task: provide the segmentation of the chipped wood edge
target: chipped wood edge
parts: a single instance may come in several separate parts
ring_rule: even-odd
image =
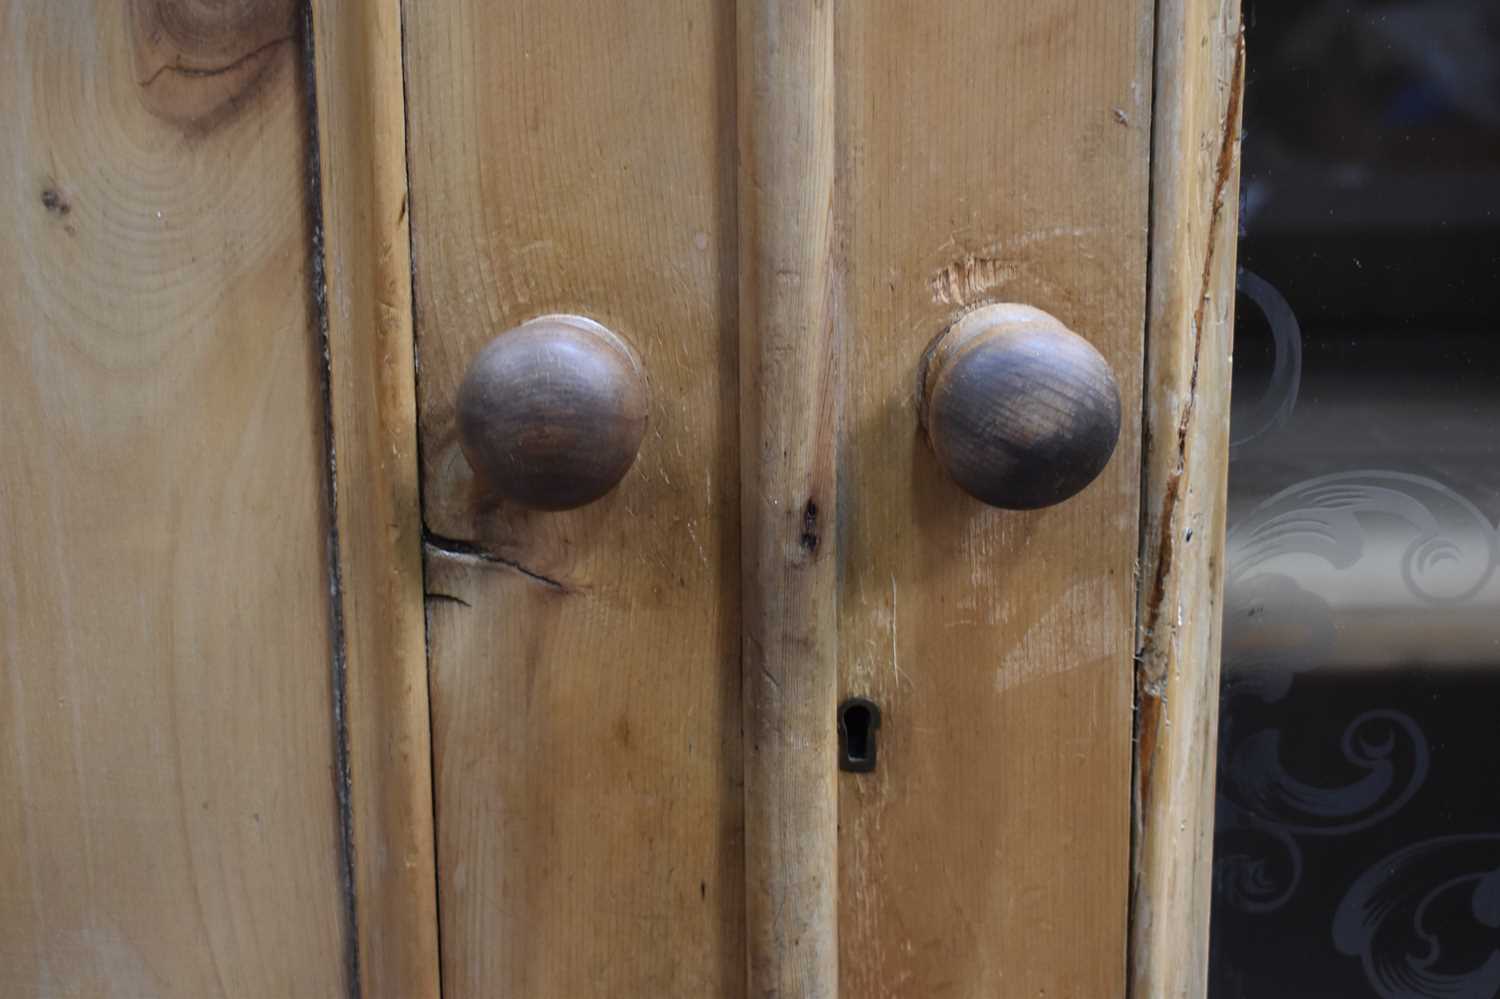
[[[1148,308],[1142,539],[1137,622],[1137,710],[1133,794],[1133,838],[1129,994],[1138,999],[1198,998],[1206,994],[1229,416],[1230,369],[1238,209],[1239,144],[1245,50],[1237,0],[1161,0],[1157,6],[1150,285]]]
[[[368,0],[358,4],[313,0],[310,9],[316,110],[331,439],[334,465],[338,591],[343,628],[344,696],[340,730],[347,756],[346,835],[351,837],[355,994],[368,999],[439,999],[434,833],[417,444],[400,5],[398,0]]]
[[[835,3],[800,0],[739,0],[738,13],[740,359],[744,750],[747,995],[792,999],[835,999],[838,985],[837,892],[837,793],[834,728],[837,687],[836,467],[840,396],[838,355],[834,325],[833,195],[835,166],[833,26]]]

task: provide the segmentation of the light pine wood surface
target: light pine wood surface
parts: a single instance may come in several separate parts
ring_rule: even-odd
[[[838,469],[842,356],[833,314],[837,262],[834,252],[834,4],[799,0],[743,0],[738,6],[740,425],[743,598],[742,660],[747,918],[747,995],[832,999],[838,992],[836,714],[837,675]]]
[[[480,0],[422,0],[404,8],[424,507],[430,538],[427,566],[443,986],[450,999],[742,995],[745,978],[740,710],[735,248],[734,10],[709,0],[485,3]],[[645,367],[651,405],[641,453],[619,487],[593,504],[568,512],[528,512],[478,490],[458,445],[453,402],[467,365],[491,336],[550,312],[594,318],[630,343]]]
[[[1118,996],[1124,992],[1129,848],[1132,665],[1150,127],[1152,4],[1143,0],[1047,0],[1001,8],[983,0],[915,4],[845,0],[838,10],[839,169],[837,210],[846,274],[841,317],[847,362],[845,443],[841,483],[840,694],[871,697],[883,710],[876,772],[839,775],[840,989],[848,997]],[[944,477],[918,427],[915,392],[919,360],[930,341],[969,307],[997,300],[1042,308],[1104,353],[1119,383],[1123,418],[1119,446],[1098,480],[1061,505],[1026,513],[987,509]]]
[[[347,994],[342,867],[334,792],[324,412],[309,260],[308,131],[295,4],[57,3],[16,0],[0,5],[0,220],[0,660],[0,996],[330,997]]]
[[[691,980],[733,992],[740,929],[733,907],[693,920],[655,873],[704,857],[725,874],[736,871],[736,732],[721,712],[715,762],[665,746],[676,769],[644,784],[607,735],[680,710],[685,699],[733,707],[733,502],[706,487],[701,505],[682,482],[733,477],[733,337],[747,354],[762,345],[726,311],[737,274],[741,302],[818,302],[816,262],[828,263],[826,306],[845,371],[821,388],[818,364],[787,364],[788,387],[815,386],[828,403],[799,445],[838,453],[836,515],[817,518],[836,554],[839,693],[873,696],[885,711],[877,773],[838,776],[838,913],[816,909],[817,881],[785,870],[771,906],[810,906],[809,940],[838,935],[838,986],[847,994],[1121,993],[1126,977],[1134,629],[1149,168],[1152,19],[1150,5],[1049,1],[1010,19],[958,0],[915,10],[887,3],[811,7],[804,30],[778,36],[787,68],[832,19],[835,124],[828,250],[805,227],[807,263],[762,273],[734,253],[757,247],[757,195],[817,219],[817,115],[773,139],[802,170],[757,177],[758,109],[769,103],[742,33],[774,8],[746,5],[738,39],[719,11],[657,7],[647,36],[633,9],[582,18],[569,8],[524,4],[499,19],[457,0],[408,10],[407,34],[422,431],[425,480],[445,983],[462,994],[619,991]],[[999,513],[968,499],[940,473],[916,424],[915,377],[923,348],[963,311],[989,301],[1021,301],[1050,311],[1104,353],[1121,385],[1122,444],[1101,478],[1068,504],[1032,513]],[[467,362],[492,334],[556,310],[592,315],[632,340],[652,379],[653,419],[639,463],[616,494],[569,514],[524,513],[477,488],[457,448],[451,401]],[[665,785],[698,807],[692,837],[664,810],[638,825],[637,802]],[[672,566],[717,586],[662,605],[639,588]],[[637,862],[627,871],[606,860],[623,848],[594,834],[623,817]],[[832,716],[800,746],[813,764],[832,744]],[[752,192],[733,237],[735,159]],[[645,910],[661,931],[620,932],[624,913]],[[749,790],[749,829],[781,803]],[[690,379],[685,360],[718,358],[717,379]],[[760,403],[740,427],[746,451],[760,444]],[[760,361],[740,356],[740,388],[756,390]],[[776,390],[777,418],[796,422],[798,396]],[[721,672],[683,673],[682,661],[711,662],[714,635]],[[693,563],[706,516],[718,539]],[[663,868],[655,845],[666,841],[680,863]],[[788,328],[804,336],[818,324],[810,311]],[[632,620],[629,633],[601,629],[618,614]],[[751,954],[762,921],[749,906]],[[625,683],[634,711],[614,714]],[[578,878],[598,894],[583,905]],[[814,621],[816,597],[796,611]]]
[[[1158,4],[1151,291],[1149,307],[1143,522],[1138,600],[1137,735],[1130,994],[1138,999],[1197,999],[1207,988],[1223,558],[1239,182],[1239,145],[1245,58],[1237,0],[1172,0]]]
[[[1237,5],[1219,0],[1043,0],[1003,12],[980,0],[783,0],[251,1],[147,0],[74,6],[0,3],[0,162],[8,165],[0,254],[0,754],[0,886],[0,995],[456,997],[1199,996],[1204,979],[1240,83]],[[985,508],[945,476],[918,424],[917,377],[925,348],[965,313],[995,301],[1042,308],[1101,351],[1120,387],[1121,440],[1099,479],[1063,504],[1027,513]],[[469,362],[495,334],[555,312],[598,320],[639,354],[650,407],[638,458],[615,490],[574,511],[527,510],[477,481],[459,446],[454,403]],[[857,694],[881,707],[875,772],[837,772],[835,704]]]
[[[317,0],[310,5],[317,127],[319,198],[327,344],[329,425],[335,456],[340,618],[343,636],[344,700],[340,711],[348,757],[347,794],[357,941],[358,995],[364,999],[436,999],[439,995],[435,865],[417,447],[400,0]]]

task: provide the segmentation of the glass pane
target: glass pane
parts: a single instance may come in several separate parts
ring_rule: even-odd
[[[1369,996],[1491,998],[1500,995],[1500,579],[1500,360],[1495,317],[1500,314],[1500,0],[1337,1],[1245,0],[1248,61],[1242,179],[1241,267],[1234,372],[1210,988],[1212,999]]]

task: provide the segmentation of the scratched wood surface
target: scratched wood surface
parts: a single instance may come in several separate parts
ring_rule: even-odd
[[[0,973],[0,995],[17,996],[265,997],[346,995],[342,869],[335,807],[321,358],[309,277],[308,126],[294,2],[278,0],[230,5],[181,2],[69,4],[16,0],[0,5],[0,161],[6,165],[0,215],[0,566]]]
[[[734,11],[710,0],[638,0],[603,5],[585,0],[411,0],[405,8],[410,170],[427,573],[443,989],[449,998],[742,995],[744,981],[744,883],[741,836],[735,246]],[[649,424],[639,458],[617,490],[576,512],[526,513],[477,490],[457,443],[453,401],[466,365],[491,337],[530,318],[556,311],[588,315],[627,339],[641,356],[650,390]]]
[[[1207,987],[1222,582],[1238,203],[1238,154],[1244,62],[1238,0],[1171,0],[1158,4],[1153,210],[1144,467],[1144,501],[1138,622],[1138,709],[1130,994],[1138,999],[1196,999]]]
[[[1132,705],[1132,667],[1150,127],[1152,2],[1052,0],[999,7],[985,0],[926,2],[845,0],[838,9],[839,220],[846,273],[842,312],[848,371],[841,501],[840,694],[870,696],[883,709],[876,772],[840,775],[840,993],[852,997],[1119,996],[1125,990]],[[967,307],[1009,300],[1045,309],[1104,353],[1119,380],[1124,418],[1119,448],[1097,482],[1062,505],[1023,514],[985,508],[944,479],[919,432],[914,399],[918,360],[929,341]]]

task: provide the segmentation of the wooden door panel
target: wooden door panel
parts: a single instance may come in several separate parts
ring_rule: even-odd
[[[766,835],[750,869],[798,852],[773,842],[790,810],[761,825],[745,809],[800,809],[820,823],[822,786],[776,801],[775,780],[801,780],[797,753],[771,759],[742,803],[740,565],[742,442],[795,431],[795,422],[736,428],[740,388],[771,366],[797,391],[816,382],[827,404],[809,405],[808,441],[833,441],[837,483],[819,480],[835,572],[810,582],[810,600],[836,597],[837,695],[870,697],[883,709],[876,771],[836,777],[837,927],[839,992],[851,995],[1114,995],[1126,992],[1133,704],[1141,487],[1154,21],[1151,3],[1052,0],[1002,12],[981,1],[834,3],[831,59],[819,34],[801,55],[779,47],[773,30],[747,47],[745,28],[802,22],[713,2],[605,5],[447,1],[406,5],[406,57],[444,982],[453,995],[741,994],[747,939],[776,941],[775,912],[744,903],[744,828]],[[1120,386],[1120,444],[1100,479],[1063,505],[1028,513],[992,510],[967,497],[941,473],[917,423],[915,388],[922,350],[968,309],[1005,300],[1046,309],[1104,353]],[[643,356],[652,392],[651,423],[639,461],[616,492],[577,512],[536,514],[509,504],[477,483],[458,446],[453,403],[467,364],[489,338],[538,315],[578,312],[621,332]],[[830,64],[834,95],[828,309],[822,309],[817,251],[783,274],[745,265],[746,245],[765,251],[766,204],[806,212],[772,249],[796,256],[798,225],[820,239],[822,74]],[[786,373],[773,345],[750,362],[736,326],[747,294],[752,305],[794,301],[838,355],[824,373]],[[777,480],[766,486],[771,519],[750,532],[776,562],[778,506],[804,486]],[[786,744],[822,753],[833,738],[794,710]],[[812,869],[751,887],[781,894],[826,891]],[[735,173],[784,155],[811,173],[754,174],[736,196]],[[829,907],[809,895],[786,903],[827,923]],[[1158,391],[1181,392],[1191,374],[1173,369]],[[763,87],[809,87],[780,105]],[[790,336],[795,363],[820,356]],[[806,119],[808,136],[775,134]],[[822,679],[797,688],[822,698]]]
[[[408,3],[406,32],[421,440],[424,478],[443,981],[448,996],[739,995],[743,985],[743,887],[739,753],[733,103],[732,10],[708,0],[491,4],[472,0]],[[649,426],[636,464],[613,494],[574,512],[533,514],[482,493],[457,447],[452,403],[467,364],[490,338],[532,317],[560,312],[582,313],[624,336],[641,356],[650,388]]]
[[[336,996],[346,989],[344,857],[335,802],[334,670],[328,606],[328,462],[312,280],[305,85],[293,3],[270,2],[226,8],[147,3],[7,3],[0,10],[0,158],[7,166],[0,247],[0,798],[0,994],[36,996]]]
[[[1137,550],[1140,428],[1150,127],[1152,5],[1063,0],[1000,7],[981,0],[910,4],[843,2],[838,23],[840,208],[846,266],[847,415],[841,484],[840,694],[873,698],[883,711],[876,772],[840,775],[840,988],[849,996],[1121,995],[1124,989],[1129,843],[1134,565]],[[1049,311],[1106,355],[1118,381],[1124,416],[1119,446],[1102,476],[1078,496],[1031,513],[993,510],[966,496],[941,473],[918,426],[914,396],[919,358],[929,342],[967,308],[993,300],[1025,303]]]

